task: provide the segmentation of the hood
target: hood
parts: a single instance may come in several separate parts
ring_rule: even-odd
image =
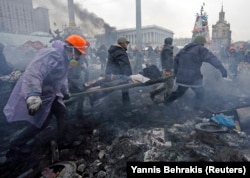
[[[118,44],[114,44],[116,45],[111,45],[109,49],[108,50],[109,53],[113,53],[115,50],[120,49],[124,49],[126,52],[126,49],[125,49]]]
[[[165,45],[167,45],[165,44],[172,45],[173,39],[169,37],[167,39],[166,37],[164,41]]]
[[[65,42],[64,42],[60,40],[55,40],[54,42],[53,40],[52,47],[57,49],[58,50],[62,52],[64,50]]]
[[[182,50],[186,50],[186,51],[190,49],[188,48],[193,48],[191,47],[202,45],[197,43],[192,42],[192,43],[187,44]]]

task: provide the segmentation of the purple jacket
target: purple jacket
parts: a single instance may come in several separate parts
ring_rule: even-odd
[[[3,111],[6,117],[8,122],[11,122],[24,120],[29,122],[39,128],[43,125],[50,111],[51,106],[55,98],[63,105],[65,106],[63,100],[63,94],[66,94],[68,91],[68,83],[67,78],[69,67],[67,59],[64,53],[64,42],[59,41],[55,41],[52,48],[46,48],[40,49],[30,63],[26,68],[25,71],[17,82],[15,86]],[[26,100],[28,96],[33,94],[41,96],[42,102],[42,106],[34,116],[28,115],[28,110],[26,104]]]

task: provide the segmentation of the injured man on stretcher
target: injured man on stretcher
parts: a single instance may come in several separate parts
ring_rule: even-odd
[[[158,79],[162,76],[160,70],[154,65],[147,65],[142,71],[137,74],[132,75],[128,76],[124,75],[112,75],[114,74],[108,75],[102,75],[98,78],[95,80],[93,80],[83,84],[78,85],[80,84],[73,83],[73,84],[69,81],[70,86],[74,85],[74,87],[78,87],[83,93],[89,91],[93,90],[96,92],[92,92],[88,94],[89,99],[92,106],[93,106],[95,101],[105,96],[114,91],[115,90],[101,90],[104,88],[110,88],[121,85],[127,84],[142,83],[146,83],[152,80]]]

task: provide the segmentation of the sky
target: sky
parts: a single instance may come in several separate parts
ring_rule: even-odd
[[[142,26],[155,25],[168,29],[174,32],[174,38],[190,38],[192,35],[192,31],[197,13],[199,13],[203,3],[205,3],[204,10],[208,15],[208,23],[211,37],[212,26],[218,22],[219,18],[219,12],[221,11],[222,5],[225,13],[225,20],[230,24],[230,28],[232,32],[232,41],[246,41],[250,40],[250,24],[248,20],[250,9],[250,0],[226,0],[222,1],[218,0],[141,0],[141,17]],[[136,0],[73,0],[77,5],[98,17],[104,20],[104,22],[117,29],[131,28],[135,28],[136,24]],[[68,24],[68,18],[67,9],[58,11],[58,7],[53,7],[50,3],[45,1],[53,1],[51,0],[33,0],[33,6],[40,6],[47,7],[49,10],[51,22],[56,21],[59,26],[63,24]],[[60,0],[59,2],[66,5],[68,0]],[[81,23],[77,17],[76,19],[76,23]],[[58,13],[61,13],[60,17],[55,19],[55,17],[58,17]],[[62,22],[63,20],[67,22]]]

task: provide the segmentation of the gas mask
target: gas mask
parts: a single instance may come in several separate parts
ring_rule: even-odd
[[[73,58],[75,57],[68,57],[70,67],[74,67],[77,66],[78,62],[78,61]]]
[[[72,55],[68,56],[67,55],[70,67],[74,67],[77,66],[78,62],[75,58],[75,51],[73,47],[72,50]]]

